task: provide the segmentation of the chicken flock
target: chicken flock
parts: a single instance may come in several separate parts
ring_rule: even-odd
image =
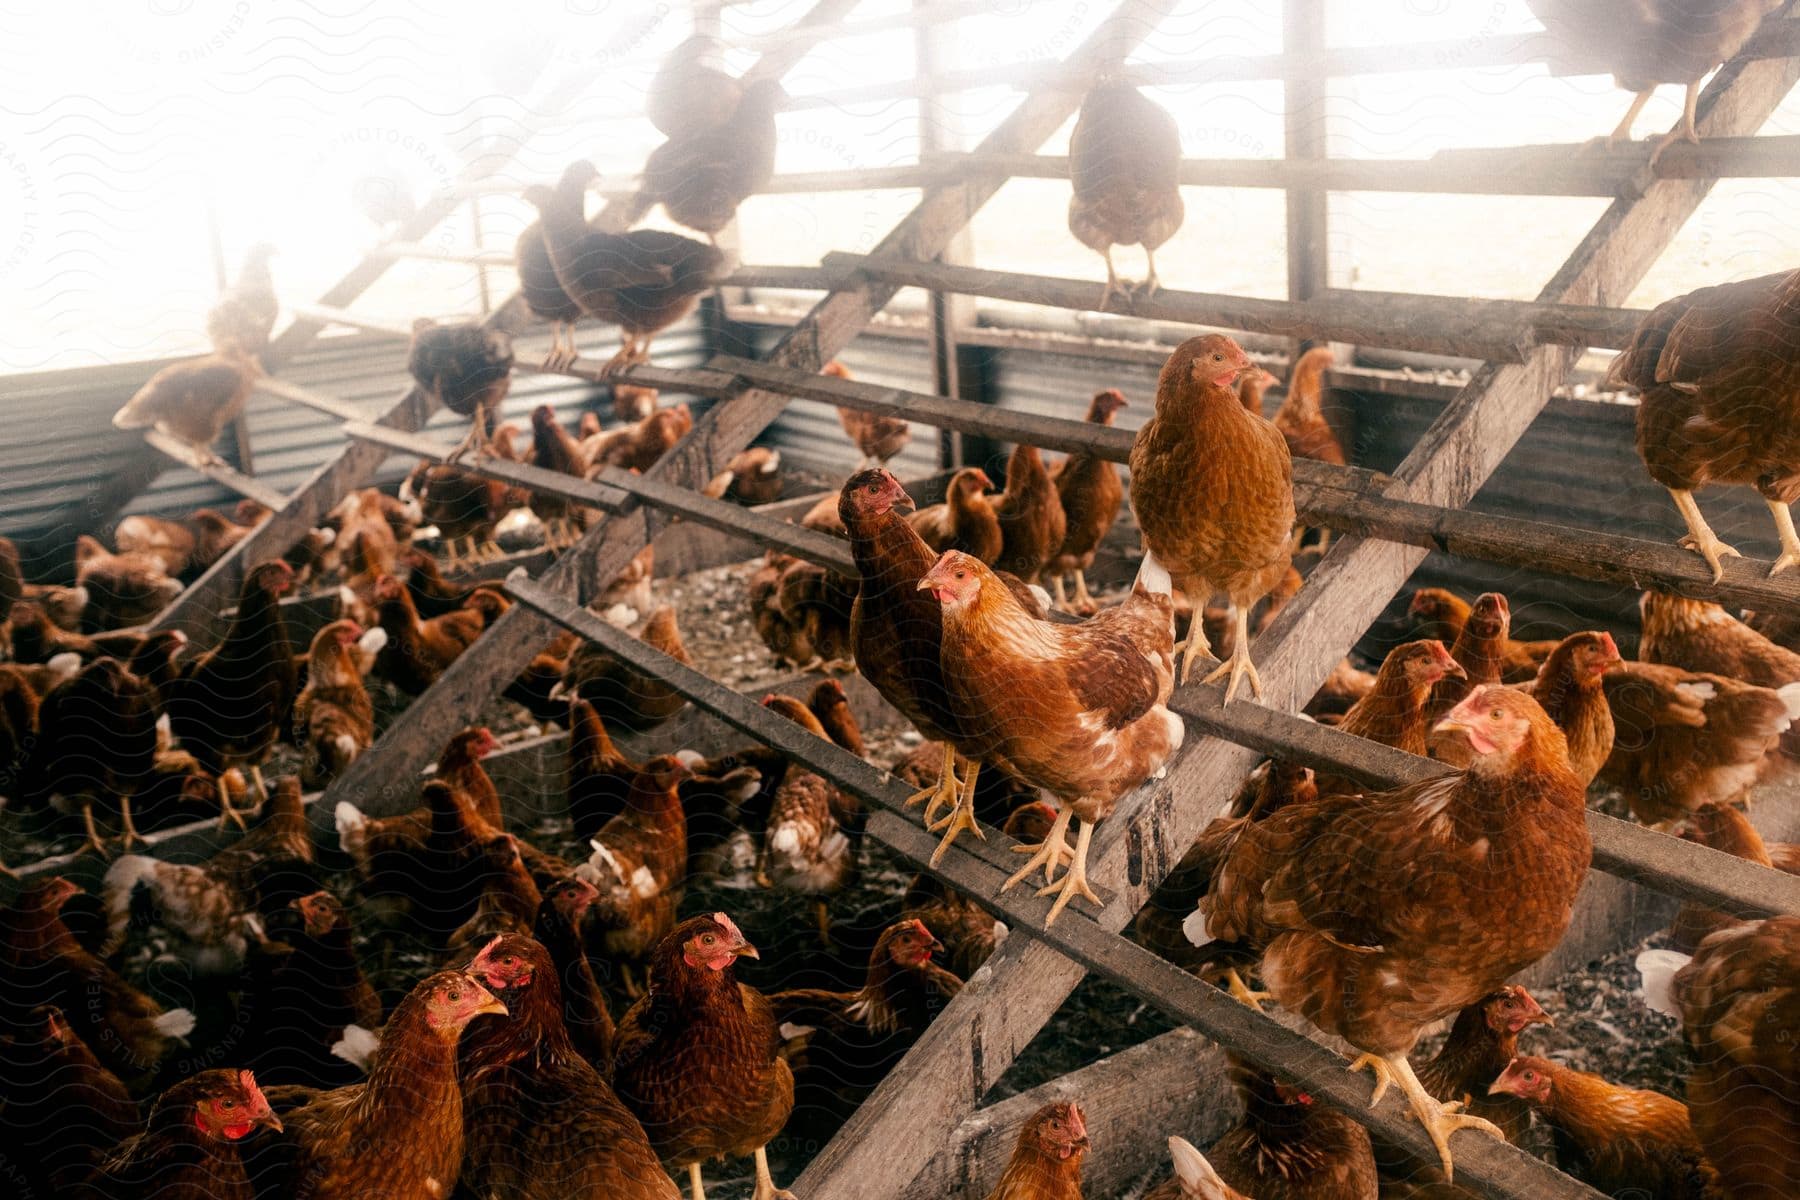
[[[92,894],[54,873],[22,880],[0,921],[0,1130],[38,1152],[15,1167],[21,1195],[271,1198],[703,1197],[709,1163],[748,1159],[757,1200],[779,1198],[768,1147],[830,1138],[1006,936],[988,904],[924,872],[883,910],[855,991],[762,958],[774,930],[690,895],[732,878],[793,902],[784,915],[828,947],[847,927],[832,906],[869,868],[863,803],[818,769],[760,744],[633,756],[634,743],[687,709],[685,694],[569,634],[544,645],[503,694],[538,727],[562,726],[568,836],[523,815],[488,768],[504,741],[485,726],[464,729],[404,796],[343,796],[318,826],[304,793],[331,786],[380,736],[384,695],[423,695],[512,603],[480,573],[506,530],[533,525],[553,553],[580,541],[599,513],[483,472],[496,459],[586,479],[652,468],[696,427],[693,411],[618,378],[610,429],[591,412],[573,431],[545,404],[523,429],[503,420],[515,349],[499,329],[419,320],[407,364],[420,391],[471,423],[460,447],[411,471],[397,494],[355,491],[292,548],[251,568],[215,646],[151,625],[165,604],[270,516],[258,505],[119,521],[111,548],[83,536],[72,585],[25,580],[16,548],[0,538],[0,793],[38,828],[74,831],[108,863]],[[1584,1073],[1519,1045],[1549,1015],[1516,979],[1561,943],[1590,867],[1589,795],[1612,796],[1641,823],[1773,869],[1800,875],[1800,849],[1764,841],[1744,813],[1752,787],[1800,752],[1800,620],[1646,591],[1635,661],[1602,629],[1516,641],[1505,595],[1413,592],[1400,639],[1373,672],[1346,658],[1304,709],[1313,721],[1445,765],[1448,773],[1391,792],[1273,758],[1229,798],[1130,927],[1128,936],[1254,1008],[1273,1002],[1350,1048],[1349,1067],[1402,1094],[1436,1150],[1419,1160],[1242,1056],[1229,1059],[1243,1118],[1204,1154],[1178,1135],[1154,1199],[1459,1197],[1452,1144],[1549,1128],[1558,1164],[1608,1196],[1774,1200],[1800,1179],[1800,918],[1745,919],[1689,901],[1644,967],[1646,1000],[1677,1019],[1690,1067],[1686,1102]],[[854,577],[772,550],[744,583],[749,621],[774,663],[823,677],[760,703],[840,751],[868,758],[851,671],[921,735],[892,771],[914,788],[941,861],[963,832],[1003,831],[1027,857],[999,892],[1040,876],[1046,924],[1105,906],[1109,880],[1089,863],[1096,831],[1133,792],[1177,767],[1186,735],[1175,689],[1223,681],[1218,702],[1266,693],[1252,641],[1307,584],[1301,566],[1330,547],[1296,509],[1292,460],[1349,461],[1322,405],[1329,348],[1300,356],[1270,417],[1262,393],[1277,381],[1228,336],[1206,333],[1169,354],[1126,463],[1017,445],[1003,475],[965,466],[924,509],[886,467],[911,436],[905,420],[841,407],[859,468],[799,522],[848,544]],[[773,172],[778,85],[724,74],[699,39],[678,49],[650,87],[650,115],[663,135],[624,224],[657,207],[707,240],[589,218],[590,163],[526,193],[538,216],[516,247],[523,302],[556,329],[548,367],[569,369],[582,318],[621,329],[613,376],[727,276],[717,236]],[[1613,365],[1610,383],[1637,394],[1637,448],[1652,479],[1668,489],[1716,583],[1729,556],[1692,495],[1707,483],[1754,485],[1782,543],[1775,573],[1799,566],[1800,271],[1701,289],[1658,306]],[[1170,114],[1111,76],[1090,91],[1072,138],[1070,231],[1107,259],[1100,306],[1157,288],[1154,254],[1180,227],[1179,140]],[[277,316],[264,246],[208,322],[214,353],[158,373],[114,420],[175,435],[203,462],[254,386]],[[1062,1098],[1031,1115],[989,1200],[1078,1200],[1089,1139],[1082,1103]],[[1639,102],[1660,81],[1689,85],[1685,123],[1651,152],[1693,135],[1696,80],[1744,44],[1771,3],[1724,3],[1685,49],[1619,67]],[[679,663],[692,661],[646,548],[588,607]],[[758,446],[732,458],[703,489],[714,500],[767,505],[783,495],[781,455]],[[245,831],[207,858],[181,863],[132,850],[156,832],[205,815]],[[1109,573],[1125,511],[1143,542],[1129,589],[1108,605],[1087,575]],[[308,586],[336,592],[336,613],[297,645],[283,597]],[[1593,36],[1590,5],[1532,5],[1564,37]],[[1110,252],[1135,243],[1149,256],[1142,285],[1121,282]],[[1113,387],[1092,396],[1086,420],[1107,427],[1132,401]]]

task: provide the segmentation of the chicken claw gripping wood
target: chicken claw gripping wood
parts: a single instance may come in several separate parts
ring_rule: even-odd
[[[1398,1084],[1406,1096],[1414,1114],[1418,1118],[1438,1150],[1446,1181],[1451,1181],[1453,1165],[1448,1140],[1450,1134],[1461,1129],[1475,1129],[1504,1140],[1504,1136],[1497,1126],[1483,1118],[1463,1114],[1461,1101],[1439,1102],[1429,1095],[1417,1078],[1404,1053],[1385,1057],[1365,1052],[1350,1064],[1350,1071],[1371,1070],[1375,1077],[1375,1087],[1370,1106],[1378,1106],[1391,1083]]]

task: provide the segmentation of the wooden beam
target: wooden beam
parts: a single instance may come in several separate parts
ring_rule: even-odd
[[[1368,1107],[1368,1084],[1345,1070],[1345,1060],[1117,935],[1118,922],[1096,922],[1085,909],[1071,909],[1048,930],[1041,924],[1051,902],[1027,889],[998,893],[1012,866],[1003,834],[985,842],[959,843],[935,869],[927,866],[938,839],[921,828],[905,804],[913,789],[887,772],[819,738],[531,581],[515,580],[505,586],[515,599],[578,633],[630,665],[658,677],[732,727],[806,765],[872,808],[865,833],[956,889],[981,898],[1013,931],[995,958],[1016,943],[1029,943],[1104,973],[1135,994],[1266,1069],[1301,1082],[1320,1099],[1349,1114],[1392,1143],[1428,1159],[1436,1153],[1400,1098],[1390,1094],[1379,1107]],[[1479,1194],[1511,1200],[1520,1195],[1590,1199],[1597,1194],[1514,1146],[1492,1139],[1470,1138],[1458,1141],[1458,1181]],[[916,1172],[910,1159],[936,1145],[935,1137],[917,1148],[892,1143],[869,1149],[876,1154],[841,1194],[889,1196],[904,1189]],[[839,1173],[819,1169],[845,1141],[840,1134],[794,1185],[797,1194],[816,1200],[837,1195]],[[856,1114],[881,1110],[881,1089]],[[928,1038],[952,1015],[949,1008],[932,1025]],[[1102,914],[1120,912],[1112,900]],[[975,988],[980,972],[964,988]]]
[[[152,429],[145,433],[143,440],[166,458],[231,490],[271,508],[278,508],[286,502],[287,497],[272,487],[221,462],[202,463],[187,444],[160,431]]]
[[[1283,48],[1291,63],[1283,79],[1285,160],[1311,164],[1324,160],[1328,154],[1326,78],[1291,65],[1296,57],[1322,55],[1326,44],[1326,14],[1323,6],[1311,0],[1283,0]],[[1328,287],[1328,194],[1321,189],[1290,189],[1285,193],[1286,225],[1287,292],[1290,302],[1312,301]],[[1317,340],[1304,337],[1296,339],[1295,360]]]
[[[1297,508],[1305,519],[1338,530],[1474,559],[1530,567],[1579,578],[1643,588],[1652,585],[1691,596],[1772,609],[1800,605],[1800,575],[1768,576],[1769,562],[1737,559],[1727,564],[1725,577],[1717,586],[1701,558],[1674,545],[1406,500],[1387,494],[1391,479],[1362,469],[1301,460],[1294,463]],[[763,387],[800,397],[1062,452],[1090,451],[1116,464],[1127,462],[1134,435],[1129,431],[1011,409],[1003,409],[859,381],[840,380],[728,356],[715,356],[702,370],[709,381],[728,372]]]
[[[802,1181],[829,1177],[836,1188],[805,1192],[809,1200],[834,1200],[861,1195],[851,1181],[917,1170],[938,1131],[957,1125],[999,1079],[1093,964],[1069,960],[1036,938],[1009,938],[918,1041],[901,1065],[854,1114]],[[1113,932],[1123,928],[1254,764],[1256,753],[1217,738],[1195,738],[1186,743],[1162,780],[1127,798],[1099,829],[1090,853],[1089,875],[1110,897],[1096,923]],[[1425,557],[1422,549],[1352,538],[1341,539],[1254,647],[1271,707],[1297,711]],[[1518,439],[1578,355],[1572,348],[1540,347],[1522,364],[1483,367],[1399,468],[1390,495],[1453,508],[1466,503]],[[1703,184],[1670,181],[1659,185],[1639,200],[1613,204],[1538,298],[1545,303],[1615,304],[1624,298],[1708,191]],[[1800,64],[1786,60],[1723,67],[1702,97],[1701,129],[1706,136],[1746,134],[1761,126],[1800,76]]]
[[[354,313],[346,308],[314,304],[295,306],[293,312],[322,329],[332,326],[339,326],[404,338],[411,338],[411,318],[386,317]],[[464,318],[452,317],[445,320],[459,320]]]
[[[355,405],[275,377],[263,376],[256,381],[256,390],[302,406],[342,421],[361,421],[366,415]]]
[[[1104,311],[1150,319],[1243,330],[1277,336],[1349,341],[1404,350],[1521,363],[1532,345],[1544,342],[1612,348],[1624,347],[1645,311],[1589,305],[1573,305],[1332,289],[1311,300],[1291,301],[1188,292],[1163,287],[1153,297],[1123,296]],[[1093,282],[830,252],[824,259],[827,269],[860,269],[889,282],[1080,311],[1097,311]]]

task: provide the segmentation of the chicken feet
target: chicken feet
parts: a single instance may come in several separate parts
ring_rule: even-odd
[[[1635,94],[1632,104],[1614,131],[1607,135],[1590,139],[1579,148],[1582,154],[1601,147],[1610,150],[1629,140],[1632,127],[1642,110],[1655,93],[1653,88]]]
[[[634,365],[649,361],[649,342],[630,337],[626,337],[617,353],[602,366],[600,374],[604,376],[612,376]]]
[[[240,830],[247,830],[247,826],[242,815],[232,805],[228,787],[222,771],[216,781],[221,813],[218,829],[223,830],[234,821]]]
[[[906,805],[910,807],[921,802],[927,802],[922,819],[928,828],[932,826],[939,808],[945,804],[955,804],[959,793],[960,783],[955,771],[955,750],[946,742],[943,747],[943,758],[939,779],[934,785],[918,790],[906,799]]]
[[[1476,1129],[1504,1139],[1504,1135],[1493,1123],[1481,1118],[1463,1114],[1461,1102],[1440,1103],[1423,1088],[1404,1054],[1385,1056],[1363,1053],[1349,1065],[1352,1072],[1370,1068],[1376,1081],[1370,1108],[1377,1106],[1391,1083],[1397,1083],[1406,1095],[1414,1113],[1438,1150],[1446,1182],[1453,1180],[1453,1164],[1448,1142],[1450,1134],[1460,1129]]]
[[[957,789],[953,807],[949,815],[934,823],[928,823],[927,827],[930,832],[948,829],[932,857],[929,865],[935,868],[961,832],[966,829],[974,832],[978,838],[985,841],[985,836],[974,817],[974,795],[981,764],[979,760],[970,760],[968,773]]]
[[[1224,676],[1230,675],[1223,702],[1229,704],[1243,678],[1248,677],[1253,695],[1260,700],[1263,694],[1260,677],[1250,657],[1248,620],[1249,609],[1233,603],[1229,608],[1235,623],[1235,636],[1230,657],[1204,679],[1203,683],[1212,683]]]
[[[553,323],[553,338],[550,349],[543,363],[543,368],[548,371],[563,371],[573,364],[579,356],[575,343],[573,322],[559,322]]]
[[[1782,552],[1770,571],[1771,577],[1791,567],[1800,566],[1800,533],[1797,533],[1791,507],[1777,499],[1766,499],[1776,524],[1782,548]]]
[[[461,441],[444,459],[445,464],[454,465],[467,453],[473,449],[478,460],[487,453],[488,447],[486,436],[486,411],[477,409],[469,430]]]
[[[1229,968],[1226,973],[1227,990],[1236,1000],[1259,1013],[1263,1011],[1261,1003],[1275,998],[1271,992],[1251,990],[1236,968]]]
[[[1053,924],[1056,918],[1076,895],[1081,895],[1098,907],[1104,907],[1104,901],[1092,891],[1087,882],[1085,868],[1093,827],[1091,822],[1082,819],[1079,826],[1077,842],[1072,861],[1060,885],[1052,883],[1040,889],[1037,894],[1043,896],[1056,893],[1057,897],[1046,919],[1046,928]]]
[[[689,1163],[690,1200],[707,1200],[703,1184],[702,1167],[699,1162]]]
[[[1078,568],[1074,571],[1075,585],[1075,594],[1074,603],[1076,612],[1082,615],[1092,615],[1098,611],[1099,606],[1097,601],[1090,592],[1082,569]]]
[[[1202,609],[1195,605],[1188,630],[1188,637],[1182,642],[1177,644],[1174,648],[1183,650],[1179,682],[1183,684],[1187,683],[1196,654],[1203,653],[1208,657],[1214,657],[1213,650],[1203,628]]]
[[[797,1200],[790,1190],[777,1188],[773,1181],[766,1154],[766,1148],[760,1147],[754,1153],[756,1177],[752,1200]]]
[[[1718,583],[1723,577],[1722,556],[1741,557],[1740,552],[1721,541],[1711,529],[1701,513],[1691,491],[1671,488],[1670,492],[1687,525],[1689,534],[1678,541],[1678,546],[1700,553],[1714,572],[1714,584]]]
[[[1697,81],[1687,84],[1682,122],[1656,141],[1649,159],[1649,165],[1653,169],[1665,151],[1673,144],[1684,141],[1698,146],[1700,142],[1696,121],[1696,109],[1700,86]]]

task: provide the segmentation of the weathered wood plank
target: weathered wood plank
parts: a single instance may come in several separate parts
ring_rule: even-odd
[[[1085,972],[1035,939],[1009,939],[917,1043],[902,1065],[855,1114],[801,1181],[831,1181],[803,1194],[810,1200],[858,1196],[854,1180],[914,1171],[930,1151],[914,1148],[964,1118],[1056,1009]],[[1128,798],[1098,831],[1090,855],[1090,879],[1113,891],[1097,922],[1112,931],[1123,927],[1258,758],[1254,752],[1214,738],[1196,738],[1184,747],[1163,781]],[[1254,648],[1272,707],[1297,710],[1407,579],[1426,553],[1413,547],[1342,538]],[[1397,472],[1391,495],[1448,507],[1466,503],[1530,422],[1577,357],[1574,349],[1548,346],[1535,349],[1525,364],[1483,367]],[[1623,298],[1707,193],[1705,185],[1667,181],[1638,200],[1613,204],[1538,298],[1545,303],[1610,304]],[[1747,134],[1760,126],[1800,77],[1800,64],[1784,60],[1722,68],[1702,97],[1701,129],[1706,136]]]
[[[302,406],[342,421],[359,421],[365,419],[365,414],[353,404],[295,384],[279,378],[264,376],[257,381],[256,390]]]
[[[165,457],[187,469],[211,480],[242,496],[249,498],[271,508],[279,508],[288,498],[272,487],[221,462],[202,463],[187,444],[154,428],[144,434],[144,441]]]
[[[538,584],[519,579],[506,585],[510,594],[639,669],[653,673],[729,725],[803,763],[874,808],[865,832],[935,876],[983,901],[1014,930],[999,953],[1027,940],[1109,975],[1127,989],[1267,1069],[1301,1081],[1322,1100],[1344,1110],[1396,1144],[1423,1155],[1434,1154],[1423,1131],[1407,1117],[1405,1101],[1389,1096],[1380,1107],[1368,1108],[1366,1084],[1345,1070],[1343,1059],[1117,935],[1116,929],[1093,919],[1086,910],[1071,909],[1049,930],[1041,926],[1050,902],[1026,889],[998,893],[1011,868],[1003,834],[986,842],[961,843],[934,869],[927,866],[938,839],[921,828],[906,806],[911,786],[769,711],[744,696],[674,660]],[[1491,1139],[1458,1140],[1458,1180],[1482,1195],[1511,1200],[1518,1196],[1588,1198],[1596,1194],[1515,1147]],[[814,1165],[793,1187],[809,1200],[831,1194],[830,1175],[813,1184]],[[889,1194],[897,1175],[861,1176],[858,1196]],[[880,1149],[890,1163],[900,1148],[890,1144]],[[934,1031],[950,1016],[948,1009],[932,1027]],[[880,1092],[863,1106],[879,1105]],[[1118,911],[1111,902],[1102,913]]]

